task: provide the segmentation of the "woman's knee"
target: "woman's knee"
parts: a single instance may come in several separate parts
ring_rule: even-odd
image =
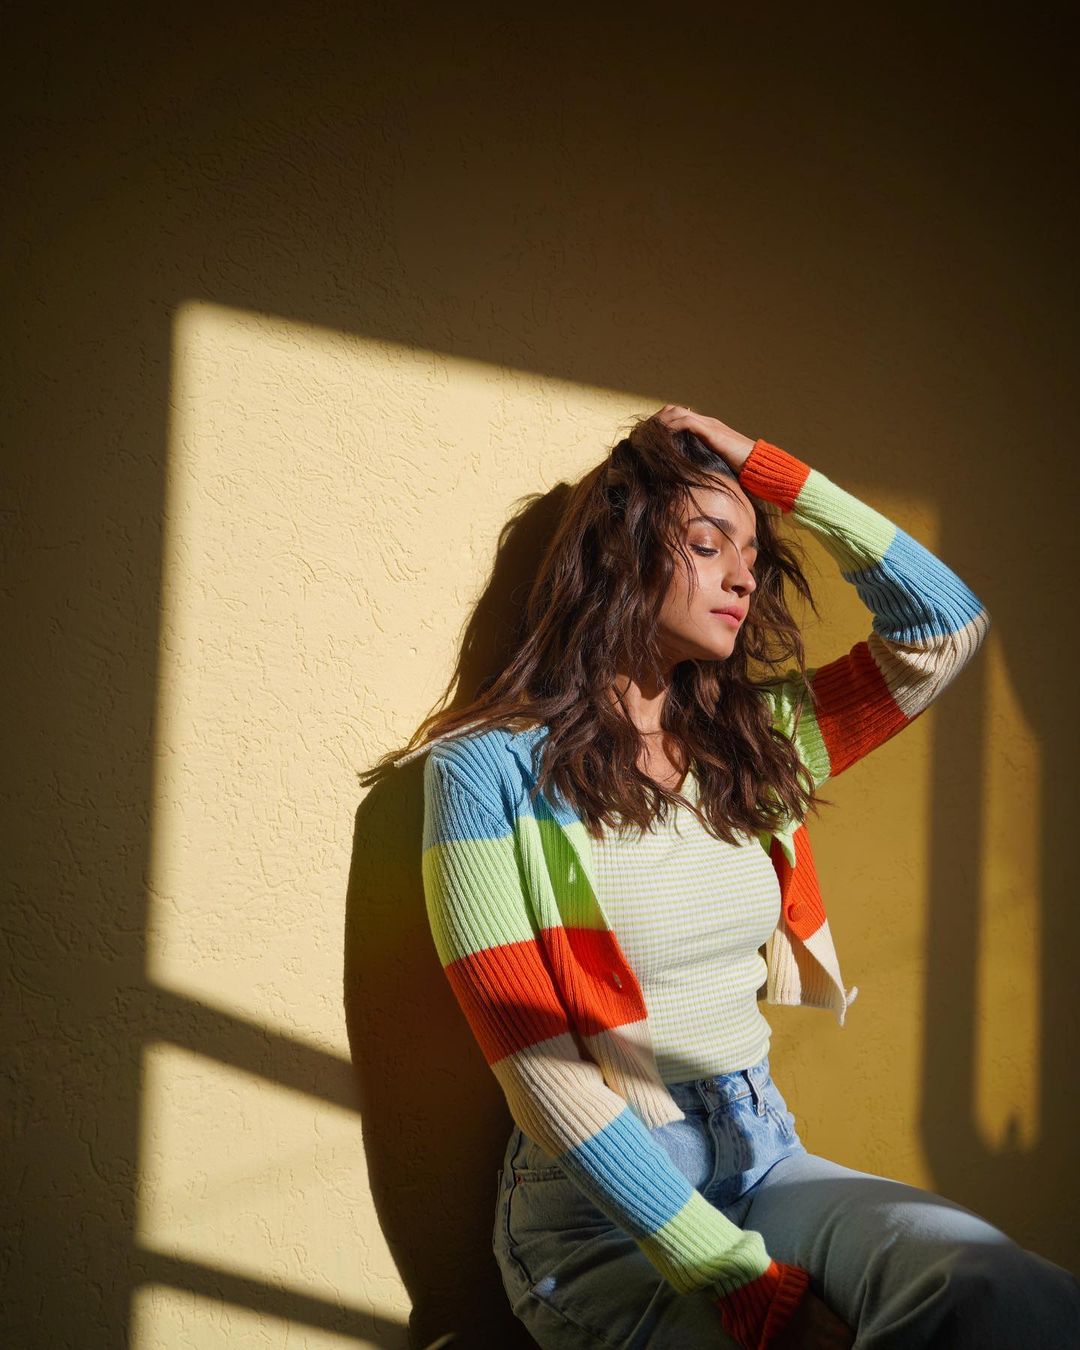
[[[967,1243],[953,1254],[948,1276],[956,1300],[968,1307],[978,1306],[992,1314],[996,1311],[1009,1315],[1027,1310],[1034,1318],[1043,1310],[1053,1308],[1071,1316],[1080,1332],[1080,1285],[1070,1272],[1045,1258],[1008,1240],[995,1243]]]
[[[1004,1237],[999,1241],[974,1241],[961,1243],[935,1253],[928,1246],[924,1262],[905,1290],[880,1310],[883,1323],[906,1326],[912,1345],[962,1347],[985,1344],[1005,1347],[1037,1345],[1080,1345],[1080,1285],[1070,1272]]]

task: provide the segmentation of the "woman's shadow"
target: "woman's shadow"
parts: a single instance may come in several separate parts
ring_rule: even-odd
[[[435,950],[427,920],[421,878],[424,755],[380,776],[357,809],[346,908],[344,971],[345,1011],[371,1190],[381,1231],[413,1303],[408,1325],[413,1350],[423,1350],[451,1332],[446,1350],[533,1347],[535,1343],[511,1310],[492,1251],[498,1170],[513,1122],[500,1089],[454,997]],[[532,494],[502,530],[490,579],[466,627],[447,699],[449,708],[464,706],[502,670],[521,635],[525,605],[539,562],[562,514],[570,488],[560,484],[544,495]],[[357,1259],[364,1260],[363,1235],[357,1235]]]

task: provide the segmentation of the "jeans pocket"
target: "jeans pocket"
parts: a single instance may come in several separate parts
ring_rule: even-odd
[[[509,1219],[507,1230],[512,1243],[517,1247],[531,1241],[553,1239],[567,1232],[575,1233],[609,1223],[580,1186],[559,1166],[513,1169],[509,1198]]]

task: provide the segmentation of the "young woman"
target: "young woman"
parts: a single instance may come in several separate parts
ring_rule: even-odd
[[[807,1152],[769,1066],[770,1029],[757,1000],[830,1009],[841,1024],[857,990],[844,989],[804,822],[823,784],[914,721],[973,658],[990,626],[986,608],[958,576],[903,530],[787,451],[681,406],[669,405],[637,425],[576,487],[540,567],[507,667],[466,707],[427,718],[398,763],[426,750],[423,881],[433,940],[457,1001],[505,1095],[514,1123],[500,1171],[492,1245],[512,1307],[539,1345],[557,1350],[793,1346],[907,1350],[1080,1345],[1080,1288],[1073,1276],[954,1202],[897,1181],[853,1170]],[[819,539],[874,616],[870,634],[830,664],[808,670],[784,586],[813,602],[783,515]]]

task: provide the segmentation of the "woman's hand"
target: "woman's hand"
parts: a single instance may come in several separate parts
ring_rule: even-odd
[[[754,440],[737,432],[717,419],[699,414],[684,406],[667,404],[655,416],[672,430],[689,430],[695,434],[726,461],[736,473],[741,469],[754,445]]]
[[[854,1345],[854,1334],[850,1327],[830,1310],[825,1303],[807,1287],[790,1319],[778,1334],[770,1340],[770,1350],[847,1350]]]

